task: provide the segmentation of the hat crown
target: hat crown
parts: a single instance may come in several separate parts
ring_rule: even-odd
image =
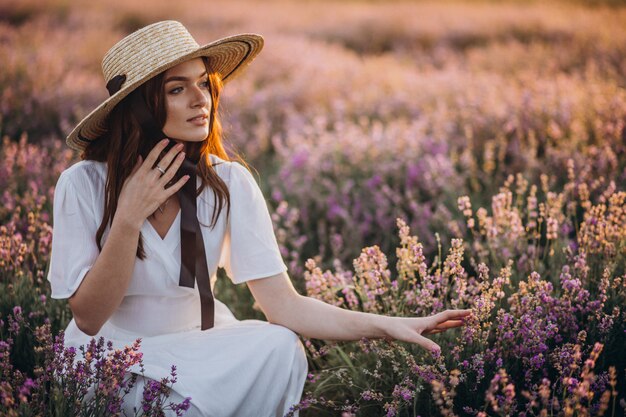
[[[111,47],[104,57],[102,63],[102,70],[106,84],[117,75],[126,75],[126,84],[132,84],[136,81],[140,80],[160,67],[198,49],[199,45],[183,25],[177,21],[170,20],[155,23],[140,29],[130,34]]]

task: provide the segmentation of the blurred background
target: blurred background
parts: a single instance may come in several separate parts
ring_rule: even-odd
[[[59,149],[58,169],[78,157],[64,147],[64,137],[77,122],[108,96],[100,69],[102,55],[123,36],[147,24],[164,19],[181,20],[201,44],[236,33],[251,32],[264,35],[266,42],[263,52],[239,79],[227,85],[221,106],[226,141],[258,170],[260,183],[275,214],[279,238],[294,277],[301,277],[304,261],[312,256],[328,265],[335,259],[349,264],[363,246],[378,244],[393,257],[395,218],[404,217],[431,254],[436,245],[436,232],[442,239],[462,232],[453,222],[459,195],[471,195],[476,204],[486,204],[510,174],[523,173],[532,183],[541,174],[554,175],[553,182],[565,181],[566,163],[571,158],[590,177],[606,177],[623,184],[626,100],[626,10],[613,1],[283,1],[135,1],[1,0],[0,11],[0,135],[14,144],[21,140]],[[52,189],[58,173],[50,166],[39,188]],[[6,178],[0,180],[7,196],[11,186]],[[5,218],[12,204],[5,204]]]
[[[176,19],[184,23],[201,44],[244,31],[262,34],[267,42],[262,53],[239,79],[228,84],[221,103],[225,140],[258,171],[258,177],[272,211],[283,254],[301,290],[304,261],[313,257],[323,265],[350,264],[364,246],[376,244],[394,261],[396,217],[404,218],[432,255],[439,239],[445,241],[466,231],[458,221],[457,197],[470,195],[475,205],[486,205],[510,175],[522,174],[526,181],[538,183],[542,173],[550,185],[564,184],[570,159],[578,177],[625,183],[626,46],[626,12],[617,1],[260,1],[136,1],[0,0],[0,132],[6,144],[39,145],[24,165],[32,178],[24,184],[9,180],[9,169],[0,178],[4,199],[0,219],[9,219],[21,191],[47,195],[41,203],[48,208],[58,173],[79,157],[64,146],[64,138],[73,125],[107,97],[100,67],[102,56],[118,40],[130,32],[157,20]]]
[[[484,410],[511,393],[509,378],[516,389],[520,408],[588,407],[597,416],[612,398],[613,414],[626,410],[623,347],[626,342],[626,157],[626,9],[623,1],[361,1],[133,0],[0,0],[0,269],[0,318],[24,310],[33,323],[49,322],[55,335],[71,318],[66,301],[49,300],[49,286],[45,279],[52,234],[52,199],[59,174],[80,158],[64,144],[71,127],[108,96],[99,65],[105,52],[122,37],[147,24],[166,19],[181,20],[201,45],[235,33],[252,32],[265,36],[265,49],[241,76],[227,85],[220,104],[226,144],[251,165],[268,202],[280,248],[298,291],[345,308],[393,315],[425,315],[451,307],[474,308],[480,318],[461,336],[436,339],[451,354],[437,363],[413,346],[307,343],[311,372],[303,408],[319,404],[309,415],[336,415],[345,402],[344,416],[361,415],[433,415],[456,396],[456,412],[465,404]],[[245,286],[235,286],[220,278],[216,294],[241,318],[262,318]],[[17,337],[11,359],[20,370],[35,368],[32,334]],[[581,358],[598,359],[597,378],[582,366]],[[575,387],[573,375],[591,385],[591,396]],[[616,403],[615,380],[622,401]]]

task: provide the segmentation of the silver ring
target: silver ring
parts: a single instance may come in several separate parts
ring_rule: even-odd
[[[160,174],[163,175],[165,174],[165,169],[164,171],[161,167],[157,165],[156,168],[158,170],[162,173]]]

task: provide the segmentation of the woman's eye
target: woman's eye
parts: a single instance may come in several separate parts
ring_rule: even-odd
[[[178,94],[183,87],[177,87],[169,91],[170,94]],[[200,83],[200,84],[203,88],[207,88],[207,90],[210,86],[209,80],[207,80]]]

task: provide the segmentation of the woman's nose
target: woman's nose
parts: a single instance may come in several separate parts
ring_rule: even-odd
[[[204,106],[206,106],[210,101],[210,94],[208,90],[207,89],[196,86],[197,87],[194,87],[193,107]]]

